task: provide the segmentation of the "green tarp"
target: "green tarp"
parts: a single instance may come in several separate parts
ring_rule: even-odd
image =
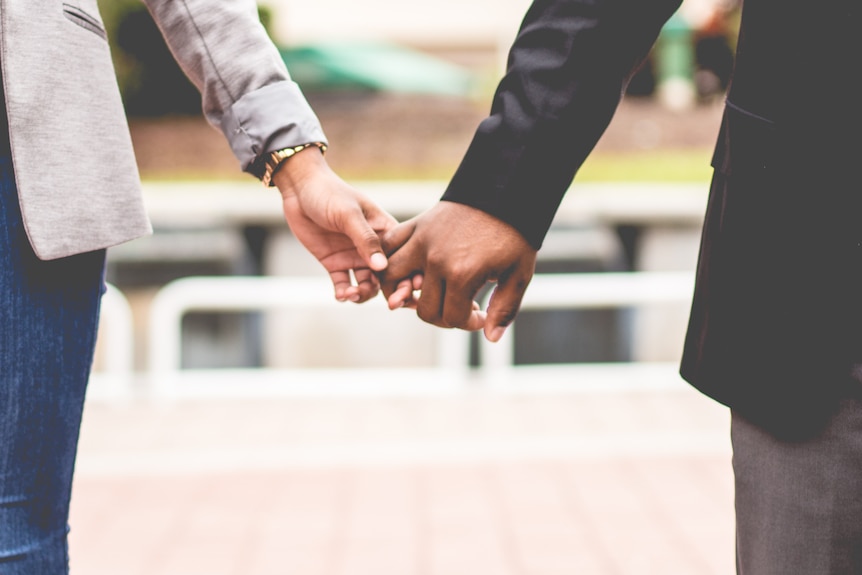
[[[346,42],[319,44],[279,49],[281,54],[293,78],[305,89],[364,89],[394,92],[466,96],[470,94],[473,78],[469,72],[457,66],[420,52],[396,45],[374,42]]]

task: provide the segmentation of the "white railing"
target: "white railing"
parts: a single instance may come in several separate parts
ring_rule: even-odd
[[[550,393],[636,391],[685,389],[684,383],[678,374],[678,361],[641,362],[587,363],[552,365],[515,365],[514,356],[515,333],[518,323],[516,319],[498,343],[491,343],[483,338],[480,344],[480,379],[485,390],[498,393],[535,395]],[[624,273],[536,274],[527,290],[521,305],[521,310],[548,310],[614,308],[627,307],[641,309],[657,304],[688,304],[693,290],[693,274],[688,272],[632,272]]]
[[[153,390],[160,395],[174,396],[181,367],[181,323],[183,316],[190,312],[213,311],[264,311],[284,309],[343,308],[334,298],[331,283],[323,278],[253,277],[197,277],[175,280],[161,289],[151,303],[149,318],[148,376]],[[469,334],[455,330],[438,330],[436,337],[436,367],[446,371],[465,370],[469,362]]]
[[[265,368],[238,370],[182,370],[182,319],[187,313],[206,311],[266,311],[287,309],[344,308],[333,299],[331,286],[325,278],[247,277],[194,277],[174,281],[161,288],[150,305],[148,328],[148,359],[143,380],[147,385],[142,391],[160,396],[176,396],[181,382],[198,381],[197,388],[206,394],[209,381],[214,394],[220,381],[270,380],[259,389],[279,390],[285,386],[285,371]],[[480,370],[468,376],[470,335],[460,330],[436,330],[436,369],[426,369],[420,374],[395,370],[349,370],[349,382],[335,381],[343,378],[315,368],[294,370],[294,391],[348,393],[372,389],[379,393],[418,391],[422,393],[461,391],[479,383],[484,386],[511,381],[515,372],[529,370],[514,366],[514,332],[518,329],[515,321],[500,342],[493,345],[480,337]],[[690,300],[693,287],[693,274],[686,272],[633,272],[628,273],[570,274],[541,274],[534,277],[522,302],[521,310],[639,307],[663,303],[684,303]],[[111,385],[110,395],[131,393],[135,378],[133,365],[134,343],[132,314],[128,302],[116,288],[110,285],[103,299],[100,367],[94,375],[101,389]],[[675,368],[670,365],[659,366],[619,364],[613,366],[580,366],[586,376],[604,381],[610,371],[620,372],[611,379],[625,378],[636,369],[640,379],[666,379]],[[541,373],[547,384],[565,376],[559,371],[548,370]],[[573,365],[559,368],[571,370]]]
[[[126,297],[114,285],[108,284],[102,298],[100,318],[100,329],[98,341],[99,361],[91,382],[91,392],[120,397],[131,394],[134,383],[134,326],[132,310]]]
[[[692,297],[694,276],[688,272],[626,272],[618,273],[541,274],[534,276],[526,292],[520,310],[609,308],[634,307],[662,303],[685,303]],[[517,324],[516,320],[498,343],[491,343],[483,338],[480,350],[482,367],[488,371],[498,372],[514,367],[514,334]]]

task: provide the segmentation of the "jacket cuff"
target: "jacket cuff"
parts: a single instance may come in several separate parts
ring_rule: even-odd
[[[270,152],[307,143],[317,142],[328,144],[318,119],[296,83],[291,81],[281,81],[264,87],[244,95],[228,109],[222,119],[220,126],[244,171],[261,178],[264,172],[264,155]]]

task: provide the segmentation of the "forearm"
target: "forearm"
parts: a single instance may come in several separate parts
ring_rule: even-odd
[[[495,94],[490,116],[479,126],[470,147],[442,199],[479,208],[514,226],[536,248],[540,247],[558,206],[577,170],[591,151],[611,120],[630,75],[648,53],[663,24],[678,7],[680,0],[536,0],[527,14],[510,53],[508,69]]]
[[[262,169],[259,159],[266,152],[310,142],[326,142],[318,120],[297,85],[292,81],[280,56],[259,21],[255,2],[248,0],[144,0],[178,62],[202,95],[204,113],[208,121],[223,132],[243,169],[260,176]]]

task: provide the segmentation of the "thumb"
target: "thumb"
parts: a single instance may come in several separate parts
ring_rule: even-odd
[[[506,329],[514,320],[519,310],[525,292],[532,276],[532,271],[525,272],[519,269],[510,275],[500,280],[491,297],[487,310],[487,318],[484,325],[485,338],[492,342],[496,342],[501,339]]]
[[[398,307],[398,303],[404,303],[412,299],[412,291],[421,289],[421,276],[417,276],[424,268],[424,254],[418,245],[409,241],[414,237],[416,229],[415,218],[396,226],[383,235],[381,240],[385,253],[390,257],[390,264],[383,274],[379,274],[382,290],[391,305]],[[402,291],[402,281],[412,278],[410,283],[414,284],[410,290],[405,285]],[[397,295],[393,301],[392,296],[397,293],[402,295]]]
[[[373,271],[383,271],[388,265],[388,261],[385,255],[380,239],[361,209],[357,209],[345,219],[342,232],[349,237],[360,256]]]
[[[415,219],[411,219],[400,224],[391,229],[382,236],[382,245],[385,254],[390,256],[404,246],[413,235],[415,231],[416,227]]]

